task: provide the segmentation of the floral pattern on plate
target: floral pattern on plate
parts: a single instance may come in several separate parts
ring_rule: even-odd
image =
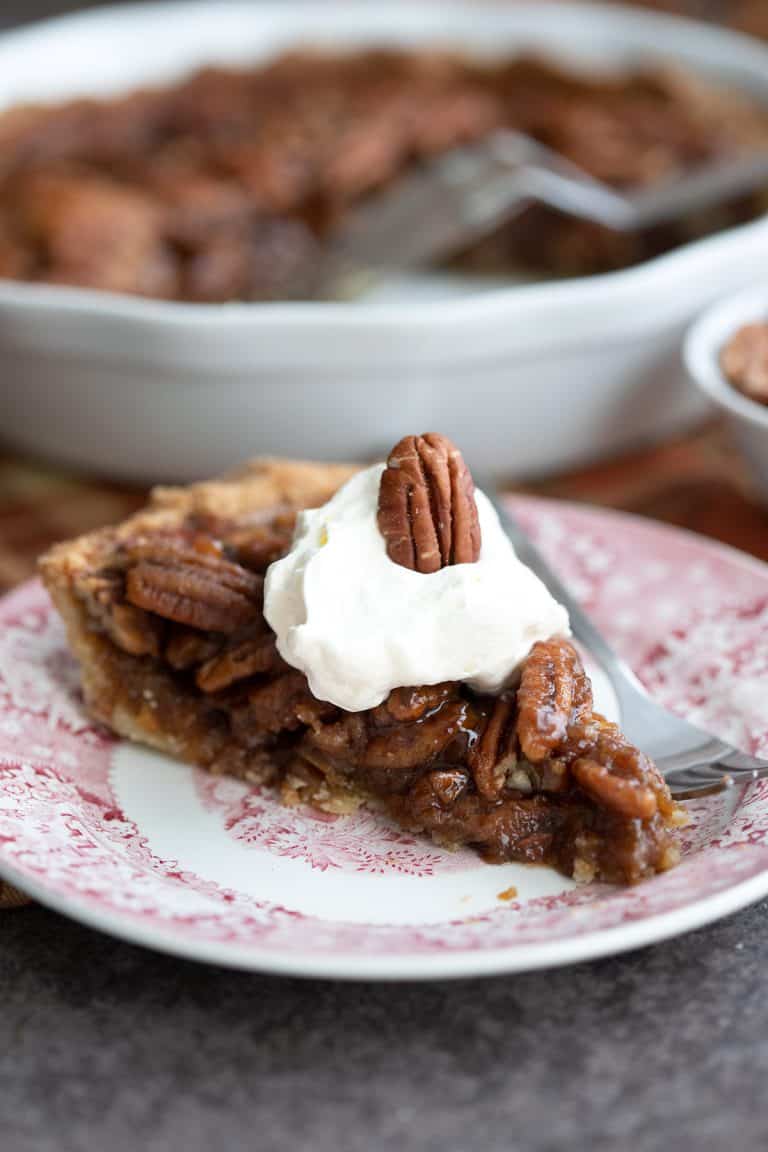
[[[517,869],[519,898],[501,901],[487,894],[507,887],[507,870],[483,865],[471,852],[449,854],[366,811],[339,818],[281,806],[271,794],[191,769],[136,762],[135,773],[156,772],[159,790],[152,822],[125,800],[125,781],[132,779],[131,749],[87,721],[79,702],[76,665],[67,652],[63,630],[42,588],[33,582],[0,604],[0,873],[62,911],[119,935],[184,955],[255,968],[346,976],[465,975],[553,964],[638,945],[706,922],[768,892],[768,782],[692,805],[680,868],[631,889],[540,882],[543,870]],[[609,636],[660,700],[752,752],[768,752],[768,570],[754,561],[690,535],[623,515],[523,499],[514,508]],[[163,827],[173,823],[177,794],[189,807],[189,852],[181,828],[180,849],[168,854]],[[218,857],[228,854],[250,883],[223,882]],[[304,891],[317,892],[317,912]]]

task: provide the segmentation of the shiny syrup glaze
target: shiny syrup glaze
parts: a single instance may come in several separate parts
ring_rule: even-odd
[[[304,772],[309,783],[327,778],[332,788],[338,785],[376,797],[403,827],[429,833],[446,846],[471,845],[490,861],[549,862],[571,874],[577,857],[605,879],[635,880],[663,866],[670,836],[659,814],[649,821],[627,820],[594,804],[575,784],[562,760],[552,759],[532,766],[517,752],[517,783],[527,782],[527,788],[511,786],[508,777],[495,800],[483,799],[476,786],[471,765],[498,700],[472,693],[460,683],[395,690],[384,704],[363,714],[344,713],[313,698],[303,677],[278,661],[273,672],[238,683],[222,692],[204,696],[194,687],[195,667],[173,669],[161,659],[156,664],[166,689],[157,688],[167,728],[174,728],[173,713],[184,699],[185,717],[198,711],[205,740],[187,754],[200,764],[247,772],[248,762],[263,764],[265,756],[279,777]],[[278,516],[247,518],[246,524],[196,516],[181,528],[184,543],[203,555],[237,562],[262,575],[277,550],[289,546],[294,514],[281,510]],[[286,724],[266,732],[253,716],[252,695],[273,685],[285,708]],[[178,625],[156,619],[166,650],[178,633]],[[587,749],[587,738],[571,743],[569,759]],[[203,645],[224,643],[225,637],[202,635]],[[511,708],[508,729],[516,722],[515,708]],[[575,700],[571,721],[583,701]],[[268,629],[259,616],[259,631]],[[215,757],[203,749],[215,746]],[[120,600],[118,578],[114,595]]]

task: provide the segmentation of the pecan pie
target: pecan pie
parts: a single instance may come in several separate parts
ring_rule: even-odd
[[[181,489],[156,489],[148,508],[122,524],[55,547],[41,562],[44,580],[67,625],[70,641],[81,664],[85,698],[92,715],[118,733],[212,771],[279,788],[283,801],[345,814],[363,801],[377,806],[409,830],[423,831],[445,846],[471,845],[490,861],[548,862],[578,879],[634,882],[677,863],[675,829],[682,819],[654,765],[593,707],[591,686],[576,650],[567,639],[556,637],[534,644],[515,681],[496,695],[477,693],[458,681],[394,688],[378,706],[353,713],[313,696],[304,674],[282,660],[263,611],[265,573],[290,548],[297,510],[322,506],[355,471],[341,466],[261,460],[222,480]],[[427,566],[473,563],[480,545],[471,478],[450,444],[439,437],[409,437],[392,453],[381,488],[379,519],[388,550],[420,580],[425,555]]]
[[[80,100],[57,106],[15,108],[0,116],[0,276],[180,300],[208,302],[279,297],[311,261],[318,245],[350,206],[421,159],[482,136],[500,126],[529,133],[603,181],[622,188],[647,185],[709,161],[766,147],[768,114],[753,98],[667,66],[589,76],[526,55],[489,64],[446,53],[372,50],[346,54],[296,52],[244,71],[209,68],[175,85],[104,101]],[[582,274],[622,267],[757,213],[763,205],[757,196],[670,226],[630,237],[535,206],[460,257],[465,267],[497,271],[523,265],[557,274]]]

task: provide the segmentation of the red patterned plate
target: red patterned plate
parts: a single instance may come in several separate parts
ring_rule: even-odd
[[[714,920],[768,893],[768,782],[692,805],[680,868],[628,890],[599,885],[579,887],[545,868],[485,865],[470,852],[448,853],[365,812],[346,818],[282,808],[268,792],[200,772],[110,737],[87,720],[79,703],[76,668],[66,649],[62,627],[40,585],[32,582],[0,603],[0,875],[64,914],[132,941],[189,957],[258,970],[351,978],[422,978],[472,975],[557,965],[655,942]],[[574,506],[522,499],[514,507],[585,605],[656,696],[670,707],[750,751],[768,756],[768,568],[730,550],[651,522]]]

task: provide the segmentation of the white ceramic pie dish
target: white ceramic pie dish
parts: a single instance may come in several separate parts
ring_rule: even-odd
[[[186,479],[211,473],[259,451],[338,459],[378,452],[406,431],[436,426],[459,439],[472,462],[508,475],[540,474],[666,434],[698,417],[703,399],[686,385],[678,354],[681,336],[691,318],[713,300],[761,275],[768,253],[768,219],[686,246],[627,272],[560,282],[494,287],[431,277],[391,287],[374,300],[347,304],[187,305],[0,280],[0,435],[19,447],[117,476],[146,479]],[[376,42],[459,45],[469,52],[506,52],[530,46],[560,58],[601,64],[666,59],[744,86],[768,98],[768,48],[738,35],[645,12],[581,4],[285,2],[243,3],[225,1],[106,8],[45,23],[0,37],[0,108],[24,100],[51,100],[169,81],[205,62],[246,63],[299,42],[349,45]]]

